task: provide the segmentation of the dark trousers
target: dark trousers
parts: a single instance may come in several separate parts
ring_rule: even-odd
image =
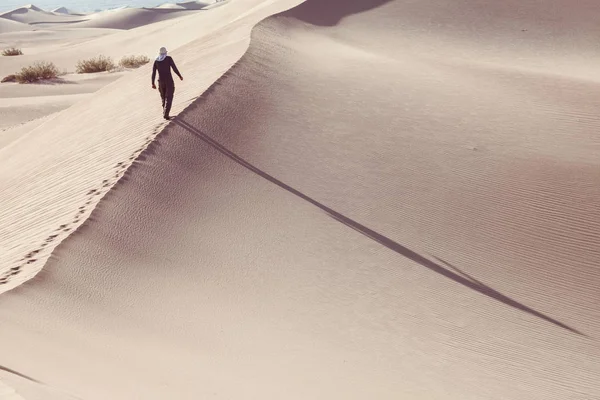
[[[168,117],[170,112],[174,95],[175,88],[174,81],[163,81],[159,80],[158,84],[159,92],[161,97],[163,109],[163,113],[165,117]]]

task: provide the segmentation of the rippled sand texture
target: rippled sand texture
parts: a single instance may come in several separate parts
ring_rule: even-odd
[[[85,225],[61,243],[38,276],[0,297],[0,350],[5,366],[46,384],[85,399],[472,399],[583,400],[600,398],[600,140],[597,114],[600,104],[597,74],[599,52],[594,44],[600,7],[594,3],[487,1],[309,1],[263,21],[254,29],[249,50],[239,62],[163,130],[96,207]],[[11,387],[26,380],[12,375]]]

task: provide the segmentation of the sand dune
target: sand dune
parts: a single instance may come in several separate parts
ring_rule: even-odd
[[[205,2],[199,1],[195,1],[181,2],[175,4],[189,10],[206,10],[226,4],[229,0],[218,0],[217,1]]]
[[[171,50],[198,38],[198,21],[194,19],[195,12],[187,11],[180,13],[135,9],[124,9],[105,13],[99,13],[89,21],[81,24],[75,23],[66,28],[57,23],[32,32],[18,29],[13,32],[0,34],[0,48],[16,47],[22,49],[25,55],[17,57],[4,57],[0,66],[0,76],[4,77],[38,61],[49,61],[54,63],[60,71],[70,73],[61,78],[65,85],[37,85],[27,86],[12,84],[0,84],[0,116],[11,114],[0,121],[0,127],[6,127],[25,122],[34,117],[39,117],[56,112],[68,107],[83,96],[60,97],[63,95],[93,93],[101,87],[123,76],[120,72],[103,75],[98,79],[73,74],[76,65],[79,60],[103,55],[112,57],[117,61],[125,55],[145,55],[154,57],[158,45],[168,45]],[[200,22],[209,30],[216,22],[205,22],[210,16],[206,15],[200,18]],[[47,97],[42,105],[39,99],[24,99],[30,96],[48,96],[49,94],[57,98]],[[31,30],[31,26],[0,18],[0,22],[5,21]],[[145,25],[136,29],[137,25]]]
[[[77,15],[81,16],[82,15],[86,15],[83,13],[79,13],[81,12],[74,11],[65,7],[59,7],[51,11],[54,13],[61,14],[73,15]]]
[[[8,19],[4,18],[0,18],[0,34],[3,34],[9,32],[24,31],[31,30],[32,28],[26,24]]]
[[[7,400],[24,400],[15,390],[15,389],[6,385],[4,385],[0,380],[0,399]]]
[[[0,150],[0,203],[0,243],[4,278],[0,290],[16,288],[0,296],[0,349],[5,367],[44,383],[43,387],[85,399],[244,398],[279,399],[600,399],[600,208],[600,145],[595,61],[599,53],[591,40],[600,6],[584,1],[566,11],[561,1],[549,1],[516,9],[517,3],[437,2],[310,0],[299,2],[236,2],[215,11],[205,35],[173,52],[186,79],[177,85],[176,119],[168,125],[157,123],[156,93],[143,94],[149,70],[140,71],[63,112]],[[295,8],[264,20],[253,30],[251,46],[239,62],[209,88],[245,47],[247,30],[262,17],[297,4]]]
[[[177,4],[171,3],[165,3],[156,7],[156,8],[161,9],[177,9],[182,10],[186,9],[184,7]]]
[[[221,6],[227,3],[227,0],[218,0],[220,1],[204,2],[198,1],[194,1],[175,3],[168,3],[162,4],[155,8],[164,9],[170,9],[193,10],[206,10],[220,6]]]
[[[52,118],[53,114],[48,114],[46,116],[22,123],[18,125],[12,126],[8,128],[0,128],[0,149],[17,140],[25,136],[30,132],[44,123],[49,119]]]
[[[187,15],[185,11],[181,11],[168,9],[129,9],[111,10],[90,15],[90,19],[86,21],[78,23],[76,27],[91,27],[100,28],[123,29],[131,29],[165,20],[179,17],[183,15]]]
[[[0,18],[2,18],[22,23],[35,25],[40,24],[65,23],[70,23],[83,20],[81,16],[73,15],[61,15],[45,11],[33,5],[29,5],[10,11],[0,14]]]
[[[96,28],[125,29],[131,29],[164,20],[178,17],[182,15],[179,11],[192,10],[205,8],[209,3],[190,2],[172,7],[142,8],[133,8],[125,7],[87,14],[82,14],[74,12],[62,7],[56,9],[52,12],[45,11],[33,5],[23,7],[0,14],[1,19],[35,26],[52,27],[56,25],[62,25],[77,28],[91,27]],[[16,30],[16,25],[4,22],[0,33],[5,31]]]
[[[67,75],[55,80],[33,85],[8,84],[0,85],[0,128],[12,127],[26,121],[39,118],[65,109],[80,101],[89,97],[98,90],[124,76],[123,71],[113,73],[89,74],[78,75],[74,74]]]

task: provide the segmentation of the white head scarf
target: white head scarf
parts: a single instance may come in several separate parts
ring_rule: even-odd
[[[165,47],[161,47],[159,51],[159,55],[156,60],[158,61],[162,61],[166,58],[167,54],[167,49]]]

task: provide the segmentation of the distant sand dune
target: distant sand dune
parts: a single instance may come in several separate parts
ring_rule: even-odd
[[[65,7],[59,7],[51,11],[54,13],[72,15],[86,15],[83,13],[79,13],[81,12],[74,11]]]
[[[168,9],[124,9],[113,11],[107,11],[91,15],[88,21],[77,23],[77,27],[109,28],[114,29],[131,29],[150,24],[164,20],[175,18],[185,15],[185,11],[181,11]]]
[[[8,368],[84,399],[178,398],[345,399],[575,400],[600,398],[600,135],[598,81],[594,73],[600,53],[593,44],[600,6],[588,0],[568,6],[557,0],[533,3],[472,1],[326,0],[263,2],[256,0],[215,9],[206,35],[173,52],[186,80],[177,84],[175,119],[168,124],[159,121],[156,93],[148,90],[149,67],[107,87],[0,150],[0,202],[1,290],[12,289],[0,297],[0,352]],[[228,70],[245,46],[249,28],[263,17],[293,6],[297,7],[265,19],[253,31],[249,51]]]
[[[206,10],[210,9],[224,5],[230,1],[228,0],[216,0],[218,1],[205,2],[199,1],[195,1],[181,2],[175,3],[179,6],[189,10]]]
[[[81,20],[81,17],[76,15],[61,15],[48,12],[34,6],[25,6],[27,7],[22,7],[6,12],[0,14],[0,18],[6,19],[27,24],[57,23],[66,23]]]
[[[31,30],[32,28],[26,24],[8,19],[0,17],[0,34],[9,32],[24,31]]]
[[[171,3],[165,3],[156,7],[156,8],[161,9],[177,9],[182,10],[186,9],[184,7],[177,4]]]

